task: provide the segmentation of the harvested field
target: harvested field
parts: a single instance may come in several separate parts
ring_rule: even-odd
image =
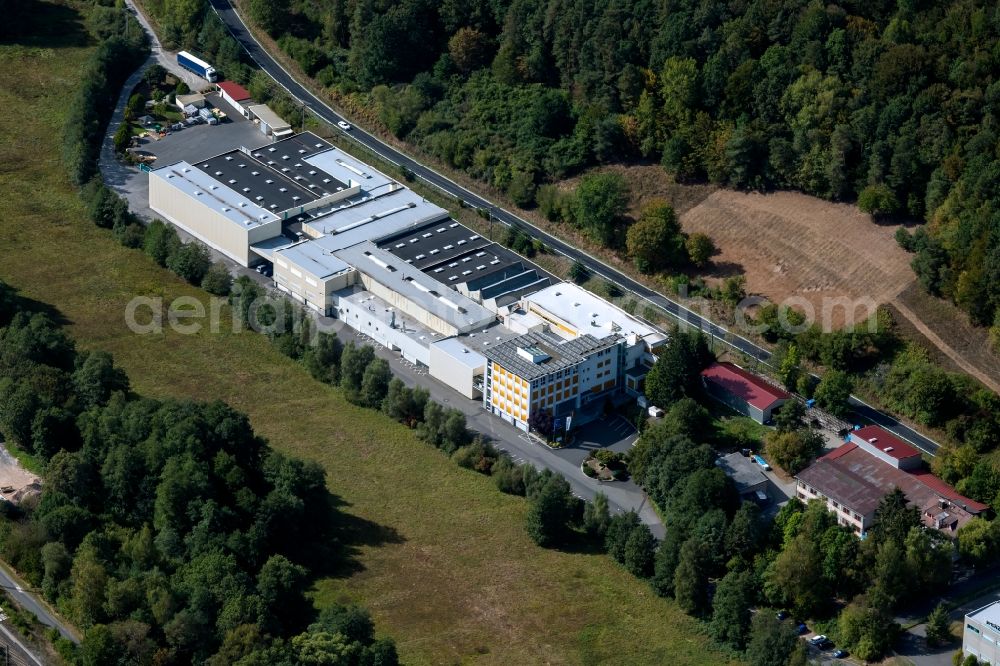
[[[773,301],[812,310],[820,324],[838,329],[846,323],[844,300],[864,302],[868,298],[876,305],[889,302],[914,281],[908,254],[898,246],[893,236],[897,225],[875,225],[869,216],[852,205],[828,202],[799,193],[783,192],[764,194],[720,190],[711,194],[700,203],[680,216],[685,232],[706,232],[715,242],[720,251],[713,259],[716,277],[742,273],[746,276],[748,293],[762,295]],[[865,317],[861,307],[857,316]]]

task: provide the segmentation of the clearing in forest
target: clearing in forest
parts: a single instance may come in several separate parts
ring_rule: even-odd
[[[682,228],[688,233],[701,232],[711,236],[720,251],[713,259],[715,277],[744,273],[748,293],[761,295],[776,303],[787,303],[802,309],[812,308],[819,319],[825,305],[831,313],[830,325],[836,329],[845,323],[844,307],[832,308],[831,304],[847,299],[861,303],[868,299],[878,305],[890,302],[915,279],[909,264],[911,258],[894,240],[897,225],[874,224],[870,216],[852,205],[830,202],[795,192],[752,193],[718,190],[681,215]]]

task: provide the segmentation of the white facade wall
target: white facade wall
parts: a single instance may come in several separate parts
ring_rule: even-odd
[[[963,652],[966,656],[971,655],[975,656],[980,663],[1000,664],[1000,623],[996,622],[996,603],[988,607],[965,616],[965,625],[963,631]]]
[[[279,288],[293,296],[296,300],[325,315],[329,315],[334,305],[333,293],[354,284],[356,277],[356,271],[347,271],[323,278],[317,276],[290,262],[287,257],[278,252],[274,258],[274,279]]]
[[[365,289],[411,318],[430,329],[446,336],[453,336],[467,331],[462,331],[445,320],[382,284],[365,273],[361,273],[361,281]],[[442,310],[447,306],[441,305]]]
[[[391,328],[388,323],[382,319],[380,312],[374,312],[351,302],[342,299],[337,306],[337,317],[345,323],[359,332],[371,338],[383,346],[391,350],[400,352],[403,358],[413,363],[419,363],[430,367],[430,340],[422,342],[412,338],[397,328]]]
[[[849,507],[838,502],[826,496],[818,490],[799,480],[796,480],[796,496],[805,503],[814,500],[826,501],[828,511],[836,515],[839,524],[853,530],[859,536],[864,535],[874,520],[874,515],[865,516],[858,513]]]
[[[588,393],[597,394],[610,389],[617,383],[618,371],[618,347],[615,346],[592,355],[579,365],[579,393],[585,401]],[[608,382],[611,382],[611,386],[607,386]]]
[[[429,354],[429,374],[451,388],[471,399],[479,398],[481,394],[473,386],[476,375],[483,375],[485,371],[485,362],[480,368],[473,368],[466,364],[438,345],[432,343]]]
[[[149,178],[149,204],[151,209],[165,219],[214,249],[229,257],[246,268],[258,257],[249,248],[249,244],[272,238],[281,234],[281,221],[277,219],[247,228],[242,227],[226,217],[219,211],[174,187],[169,181],[153,172]]]
[[[241,113],[245,117],[248,115],[244,105],[248,103],[247,99],[242,102],[238,102],[233,98],[222,88],[217,88],[221,97]]]

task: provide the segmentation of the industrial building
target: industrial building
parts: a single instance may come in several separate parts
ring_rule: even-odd
[[[790,399],[790,394],[759,377],[731,363],[722,362],[712,364],[701,373],[702,381],[707,393],[712,397],[740,413],[762,424],[770,422],[774,411]]]
[[[245,116],[247,115],[246,107],[253,103],[250,93],[243,86],[231,81],[222,81],[217,84],[217,88],[219,93],[222,98]]]
[[[239,148],[195,163],[179,162],[150,172],[150,207],[158,214],[245,267],[271,261],[275,286],[313,311],[336,318],[415,364],[426,366],[431,376],[525,430],[537,409],[559,416],[597,410],[608,398],[625,391],[637,395],[656,348],[667,342],[666,334],[575,285],[559,281],[521,257],[451,219],[447,211],[311,133],[302,133],[253,150]],[[225,95],[240,103],[243,91],[220,85]]]
[[[980,664],[1000,664],[1000,601],[995,601],[966,615],[963,636],[962,652],[965,657],[974,656]]]
[[[547,331],[527,333],[480,351],[487,359],[483,398],[484,408],[523,430],[529,430],[532,418],[538,411],[546,411],[556,418],[569,416],[597,401],[597,406],[618,387],[619,372],[625,355],[625,339],[615,333],[598,338],[588,333],[568,341]]]
[[[240,105],[248,119],[257,123],[260,130],[263,134],[279,139],[285,138],[290,136],[294,133],[291,125],[272,110],[265,104],[248,104],[246,105]]]
[[[456,223],[415,229],[385,237],[379,241],[378,246],[498,314],[515,304],[523,296],[548,286],[553,282],[553,278],[535,266],[529,265],[520,257],[502,246],[483,237]]]
[[[820,458],[796,476],[796,495],[803,501],[818,499],[826,502],[829,510],[837,515],[838,523],[851,529],[860,536],[864,536],[874,523],[876,511],[883,497],[897,488],[903,491],[909,503],[919,508],[922,524],[954,537],[958,529],[974,517],[987,510],[988,506],[965,497],[925,469],[919,451],[878,426],[867,426],[850,432],[845,443],[830,453]]]
[[[621,382],[625,391],[635,396],[642,393],[646,373],[655,361],[655,351],[668,342],[667,334],[573,283],[563,282],[528,294],[504,318],[505,324],[514,331],[523,333],[546,329],[570,341],[586,334],[602,337],[611,334],[617,334],[625,339],[625,353],[621,366]]]

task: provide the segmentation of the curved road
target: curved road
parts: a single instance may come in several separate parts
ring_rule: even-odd
[[[399,151],[355,125],[346,135],[392,164],[405,167],[421,180],[468,205],[489,211],[494,219],[506,225],[519,228],[542,241],[556,252],[585,265],[589,271],[654,304],[676,319],[698,328],[708,335],[765,364],[771,355],[767,350],[742,337],[735,334],[645,286],[594,257],[551,235]],[[261,46],[228,0],[209,0],[213,9],[255,63],[316,117],[334,126],[340,121],[350,121],[333,110],[295,79]],[[852,396],[851,404],[858,416],[881,426],[933,456],[939,444]]]

